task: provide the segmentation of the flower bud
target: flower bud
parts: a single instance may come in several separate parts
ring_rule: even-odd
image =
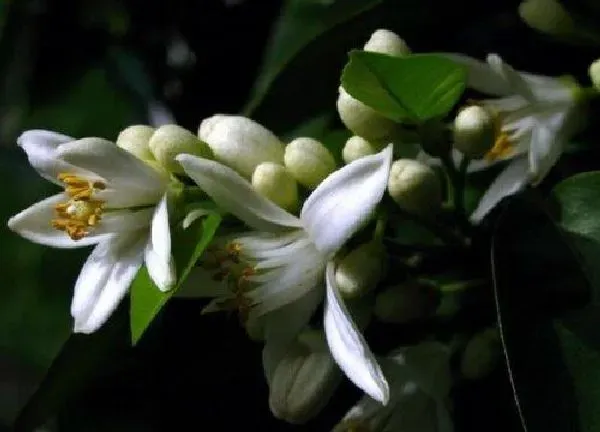
[[[400,324],[426,317],[434,311],[437,301],[433,285],[420,281],[411,281],[398,285],[389,287],[380,292],[376,297],[374,309],[375,316],[381,321],[389,323]]]
[[[332,155],[326,147],[317,140],[310,138],[296,138],[285,147],[284,162],[287,169],[297,182],[310,189],[316,188],[320,183],[323,180],[336,169],[336,164]]]
[[[366,156],[375,154],[380,151],[382,146],[380,145],[373,144],[361,137],[356,135],[351,137],[347,140],[345,145],[342,151],[342,157],[345,163],[348,164],[356,160]]]
[[[283,165],[284,151],[284,145],[272,132],[250,119],[245,117],[232,115],[215,115],[202,121],[198,131],[199,138],[208,144],[218,161],[230,167],[246,178],[250,179],[258,165],[263,162],[271,162]]]
[[[116,145],[139,158],[143,160],[154,160],[154,156],[152,154],[148,145],[149,141],[155,130],[153,127],[146,125],[132,125],[121,131],[116,141]]]
[[[255,190],[281,207],[289,211],[293,211],[297,209],[299,203],[297,185],[296,181],[288,172],[284,166],[271,162],[263,162],[257,166],[252,176],[251,183]]]
[[[337,109],[341,120],[348,129],[356,135],[360,136],[369,141],[380,142],[390,141],[399,126],[393,121],[381,115],[371,108],[353,97],[340,86],[337,102]]]
[[[454,140],[454,147],[460,151],[467,157],[474,159],[482,158],[494,145],[496,136],[496,127],[494,118],[490,112],[483,107],[474,105],[461,109],[455,118],[453,134]]]
[[[465,348],[461,359],[460,368],[462,375],[468,379],[477,379],[482,378],[489,374],[496,366],[500,356],[501,348],[498,331],[496,328],[490,328],[476,334],[470,339]]]
[[[596,91],[600,92],[600,59],[596,59],[590,66],[588,70],[588,73],[594,87]]]
[[[438,210],[441,204],[442,197],[440,181],[432,168],[420,162],[410,159],[400,159],[395,161],[392,165],[388,182],[388,191],[390,195],[400,208],[411,213],[422,216],[430,216]]]
[[[183,153],[195,155],[204,158],[212,158],[211,152],[207,145],[201,141],[193,134],[187,130],[175,124],[168,124],[159,127],[154,133],[150,139],[148,144],[151,151],[155,158],[159,162],[168,170],[174,173],[184,173],[183,169],[175,159],[176,156]]]
[[[375,52],[400,57],[408,55],[412,52],[410,49],[402,38],[401,38],[395,33],[385,29],[378,29],[372,34],[370,38],[364,46],[364,51]]]
[[[341,380],[341,373],[327,348],[320,350],[312,347],[297,340],[277,365],[270,382],[269,406],[274,416],[293,424],[303,424],[319,413],[329,400]]]
[[[520,16],[526,24],[540,32],[556,36],[569,36],[577,32],[576,26],[572,18],[558,0],[525,0],[519,5],[518,12]]]
[[[343,296],[347,298],[351,298],[360,297],[374,288],[379,282],[384,275],[386,252],[381,242],[375,240],[363,244],[359,246],[346,255],[340,262],[336,269],[335,278],[338,288]]]

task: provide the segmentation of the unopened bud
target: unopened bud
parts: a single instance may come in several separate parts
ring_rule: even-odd
[[[175,173],[185,173],[180,164],[175,159],[176,156],[183,153],[195,155],[204,158],[212,158],[211,152],[207,145],[198,139],[194,134],[183,128],[174,124],[168,124],[159,127],[151,137],[148,145],[155,158],[159,162],[168,170]]]
[[[345,145],[342,151],[342,157],[345,163],[348,164],[360,158],[378,153],[382,148],[383,146],[377,144],[373,144],[363,138],[359,136],[352,136],[347,140]]]
[[[155,130],[153,127],[146,125],[132,125],[121,131],[116,141],[116,145],[139,158],[143,160],[154,160],[154,156],[152,154],[148,145],[149,141]]]
[[[596,91],[600,92],[600,59],[596,59],[590,66],[588,70],[589,76]]]
[[[299,201],[297,184],[293,177],[288,172],[284,166],[271,162],[263,162],[256,167],[251,180],[252,185],[255,190],[281,207],[289,211],[293,211],[297,209]]]
[[[328,349],[316,350],[298,341],[294,344],[278,364],[270,381],[269,406],[275,417],[294,424],[302,424],[314,417],[327,403],[337,387],[341,379],[341,374]]]
[[[435,294],[435,286],[421,281],[410,281],[399,285],[389,287],[379,293],[376,298],[374,309],[375,316],[381,321],[389,323],[400,324],[426,317],[434,311],[437,301]]]
[[[454,146],[467,157],[474,159],[482,158],[494,145],[496,136],[496,128],[494,118],[490,112],[483,107],[475,105],[471,105],[460,110],[455,119],[454,124]]]
[[[359,246],[346,255],[340,262],[336,269],[335,276],[336,283],[342,295],[347,298],[353,298],[362,296],[374,288],[379,282],[384,275],[386,253],[383,245],[379,241],[373,240]]]
[[[518,11],[520,16],[526,24],[540,32],[556,36],[569,36],[577,32],[576,25],[572,18],[558,0],[525,0],[519,6]]]
[[[392,165],[388,182],[388,191],[390,195],[400,208],[411,213],[422,216],[431,216],[438,210],[441,204],[442,197],[440,181],[432,168],[420,162],[410,159],[400,159],[395,161]]]
[[[348,129],[353,133],[364,138],[369,141],[376,142],[384,142],[388,141],[392,138],[399,126],[393,121],[383,116],[370,107],[364,104],[347,93],[344,88],[340,86],[337,102],[337,109],[341,120]]]
[[[261,162],[271,162],[283,165],[284,151],[284,144],[270,131],[254,121],[246,117],[233,115],[215,115],[202,121],[198,131],[199,138],[208,144],[218,161],[230,167],[246,178],[250,179],[256,168]]]
[[[284,162],[286,167],[292,176],[302,185],[310,189],[314,189],[330,174],[336,169],[336,164],[332,155],[323,144],[314,139],[302,137],[303,138],[297,138],[288,144],[285,149]]]
[[[468,379],[478,379],[484,377],[494,370],[500,357],[501,347],[497,328],[489,328],[474,335],[469,341],[466,346],[461,359],[460,369],[463,376]]]
[[[402,38],[401,38],[395,33],[385,29],[378,29],[372,34],[370,38],[364,46],[364,51],[375,52],[400,57],[408,55],[412,52],[410,49]]]

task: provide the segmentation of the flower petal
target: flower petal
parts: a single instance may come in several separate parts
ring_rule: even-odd
[[[117,146],[112,142],[99,138],[85,138],[79,140],[66,143],[59,146],[57,150],[57,156],[65,161],[94,173],[107,181],[108,186],[127,194],[135,201],[135,205],[142,203],[157,203],[164,192],[166,185],[167,179],[157,171],[133,155]]]
[[[56,157],[56,150],[59,145],[75,140],[74,138],[46,130],[28,130],[20,135],[17,140],[17,144],[26,152],[29,162],[38,172],[44,178],[56,184],[62,185],[57,178],[59,173],[64,172],[78,172],[77,168]]]
[[[372,398],[385,405],[389,399],[389,386],[377,361],[350,315],[340,295],[335,282],[335,264],[331,262],[327,265],[326,278],[327,289],[324,318],[324,326],[327,339],[333,358],[351,381]]]
[[[127,292],[142,263],[143,257],[144,240],[143,231],[127,235],[114,236],[98,244],[89,256],[82,269],[76,283],[71,309],[71,313],[74,318],[74,331],[78,333],[92,333],[102,326],[116,308]]]
[[[485,193],[481,199],[476,209],[469,218],[474,223],[479,223],[503,198],[516,193],[523,189],[526,185],[528,181],[529,164],[526,157],[517,157],[511,161],[507,167],[498,176]]]
[[[75,248],[87,246],[97,243],[107,238],[107,232],[93,232],[89,235],[77,241],[71,239],[65,232],[55,229],[51,224],[52,219],[56,218],[55,205],[65,202],[69,199],[65,194],[61,193],[50,197],[36,203],[9,219],[8,223],[8,227],[23,237],[35,243],[57,248]]]
[[[536,101],[535,97],[528,83],[521,75],[521,74],[506,63],[496,54],[488,54],[487,61],[491,69],[504,79],[513,94],[516,94],[524,98],[531,103],[535,103]]]
[[[165,194],[156,208],[152,220],[150,236],[145,251],[145,261],[148,272],[151,278],[160,290],[164,292],[170,290],[176,282],[176,275],[175,264],[171,254],[171,239],[168,214],[167,194]]]
[[[260,231],[274,232],[286,228],[297,228],[302,226],[300,220],[256,192],[249,182],[232,169],[217,162],[185,154],[180,154],[176,158],[186,172],[206,194],[210,196],[220,207],[229,212],[244,222],[250,227]]]
[[[319,185],[307,199],[302,209],[300,217],[305,229],[319,250],[326,255],[330,255],[336,252],[372,215],[376,207],[382,198],[387,186],[392,159],[392,147],[391,143],[380,153],[358,159],[340,169],[329,176]]]
[[[530,172],[534,185],[540,183],[560,157],[563,150],[563,136],[561,129],[567,114],[565,113],[559,113],[544,121],[538,121],[533,128],[530,147],[529,156]]]
[[[503,78],[486,63],[465,55],[453,53],[445,53],[444,56],[465,67],[466,67],[468,75],[468,86],[480,92],[496,96],[506,96],[512,93],[511,89]]]

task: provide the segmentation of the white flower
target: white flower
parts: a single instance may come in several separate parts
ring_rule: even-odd
[[[306,324],[323,297],[323,285],[326,285],[324,324],[327,340],[334,358],[340,367],[355,384],[376,399],[385,403],[388,398],[388,385],[374,357],[344,304],[336,285],[334,255],[341,247],[371,216],[385,191],[391,163],[392,149],[391,145],[380,153],[362,158],[329,175],[305,201],[299,217],[290,214],[254,191],[250,183],[230,168],[213,161],[205,160],[189,155],[179,155],[177,159],[187,173],[220,207],[236,216],[256,231],[232,238],[225,248],[229,256],[215,257],[220,264],[229,259],[233,267],[241,266],[229,282],[233,285],[232,294],[228,300],[252,316],[261,316],[268,313],[270,323],[265,330],[267,340],[277,338],[277,334],[295,334]]]
[[[423,342],[418,345],[400,349],[381,362],[390,381],[391,393],[389,404],[384,406],[366,395],[353,407],[333,430],[335,432],[367,431],[390,432],[394,431],[411,432],[451,432],[453,427],[446,403],[451,384],[451,379],[448,361],[449,353],[445,346],[436,342]]]
[[[127,292],[130,284],[144,260],[153,280],[161,290],[168,290],[175,281],[174,267],[171,256],[171,245],[167,206],[168,176],[161,173],[113,143],[99,138],[76,139],[45,130],[30,130],[19,136],[18,145],[24,149],[32,166],[45,178],[61,187],[64,191],[43,200],[14,216],[8,222],[9,228],[33,242],[57,248],[73,248],[96,245],[83,266],[76,282],[71,308],[75,332],[92,333],[105,322]]]
[[[450,58],[467,67],[468,71],[468,85],[475,90],[498,97],[477,102],[496,114],[498,123],[495,145],[486,155],[483,161],[473,161],[468,169],[473,170],[484,168],[497,162],[509,160],[508,165],[492,184],[481,200],[477,208],[471,216],[471,220],[476,223],[482,220],[487,213],[505,197],[521,191],[527,184],[537,185],[547,174],[560,157],[565,143],[574,131],[575,109],[579,106],[576,85],[564,79],[536,75],[516,71],[495,54],[488,55],[487,64],[465,56],[450,54]]]

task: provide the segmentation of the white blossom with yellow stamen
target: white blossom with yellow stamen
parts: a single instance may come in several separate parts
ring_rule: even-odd
[[[498,124],[495,144],[482,160],[471,162],[469,170],[483,169],[497,162],[509,161],[508,165],[492,184],[480,201],[478,206],[471,216],[471,220],[476,223],[480,222],[489,211],[505,197],[517,193],[529,184],[536,185],[541,182],[562,154],[565,143],[576,130],[576,111],[581,101],[579,88],[575,83],[563,78],[541,76],[517,71],[507,64],[496,54],[489,54],[486,63],[461,55],[449,54],[450,58],[466,67],[468,71],[468,86],[485,94],[497,96],[499,98],[482,100],[477,102],[492,112],[496,117]]]
[[[388,385],[374,357],[344,303],[335,280],[335,254],[370,218],[385,192],[392,159],[392,145],[377,154],[367,156],[349,164],[325,178],[306,200],[298,217],[287,212],[255,191],[249,182],[233,170],[219,163],[189,155],[179,155],[177,159],[186,172],[220,207],[236,216],[256,231],[231,237],[223,256],[213,256],[215,263],[226,269],[233,287],[210,305],[215,308],[237,302],[243,309],[249,307],[249,318],[264,317],[266,342],[297,333],[307,322],[322,300],[325,286],[324,328],[332,355],[340,367],[355,384],[378,401],[386,404],[388,397]],[[207,283],[206,288],[212,290],[211,284]]]
[[[33,242],[57,248],[73,248],[96,245],[83,266],[76,282],[71,308],[75,332],[90,333],[98,329],[110,316],[126,293],[140,266],[144,261],[152,279],[161,290],[168,290],[175,282],[175,272],[171,254],[171,245],[167,203],[170,176],[153,168],[113,143],[100,138],[77,139],[45,130],[29,130],[18,137],[18,144],[26,153],[31,164],[44,178],[64,188],[64,191],[43,200],[14,216],[8,222],[9,228]]]

